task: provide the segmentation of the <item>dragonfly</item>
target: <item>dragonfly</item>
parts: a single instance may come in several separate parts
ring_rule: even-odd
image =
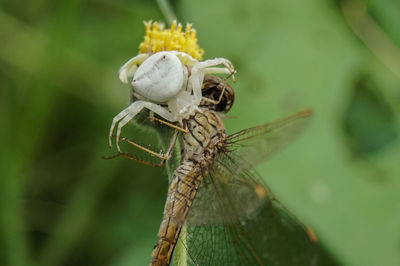
[[[172,261],[178,265],[318,265],[318,242],[313,232],[277,200],[260,175],[255,171],[254,166],[263,161],[286,145],[302,131],[312,114],[312,110],[306,109],[274,122],[242,130],[227,137],[222,119],[223,114],[229,111],[234,101],[234,91],[225,81],[216,76],[205,75],[202,90],[203,99],[197,112],[179,125],[169,125],[175,130],[165,154],[151,154],[161,159],[159,164],[142,161],[125,153],[120,152],[112,158],[121,156],[153,166],[162,166],[169,157],[179,132],[182,151],[180,164],[173,173],[169,186],[162,221],[159,229],[157,242],[152,252],[150,265],[170,265]],[[127,138],[120,139],[141,149],[140,145]],[[170,124],[155,117],[151,117],[161,123]],[[184,252],[175,252],[179,245]]]

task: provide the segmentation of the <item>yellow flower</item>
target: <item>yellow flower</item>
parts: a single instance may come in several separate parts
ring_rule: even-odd
[[[176,21],[173,22],[170,28],[164,29],[164,24],[150,21],[144,23],[146,31],[143,42],[139,46],[139,53],[155,53],[161,51],[179,51],[188,54],[197,60],[201,60],[204,53],[204,50],[200,48],[197,42],[196,33],[195,29],[193,29],[191,24],[187,24],[186,28],[184,32],[182,32],[182,25],[177,23]]]

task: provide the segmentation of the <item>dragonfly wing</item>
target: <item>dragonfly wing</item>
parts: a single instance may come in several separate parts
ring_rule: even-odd
[[[303,225],[276,200],[256,172],[244,161],[234,153],[222,153],[216,157],[214,163],[211,168],[206,170],[203,176],[203,180],[187,218],[185,226],[179,238],[180,244],[186,247],[188,255],[188,263],[194,265],[315,265],[317,258],[317,245],[309,238]]]
[[[226,138],[226,143],[228,151],[233,151],[244,158],[254,166],[264,160],[269,156],[280,149],[288,143],[296,136],[297,136],[307,123],[313,111],[306,109],[290,116],[274,122],[240,131]]]

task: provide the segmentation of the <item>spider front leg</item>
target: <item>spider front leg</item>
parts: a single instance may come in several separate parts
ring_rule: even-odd
[[[118,122],[116,137],[116,141],[117,149],[120,153],[121,151],[119,146],[121,131],[123,126],[133,119],[143,108],[146,108],[162,117],[167,120],[173,122],[177,121],[176,117],[165,108],[153,103],[139,100],[134,102],[116,116],[113,119],[109,134],[109,144],[112,148],[112,142],[111,140],[115,126]]]
[[[234,81],[234,76],[235,70],[231,62],[224,58],[217,58],[215,59],[207,60],[196,64],[192,67],[191,71],[191,75],[189,78],[189,83],[193,92],[194,97],[194,101],[197,105],[201,102],[202,98],[202,91],[201,89],[205,74],[227,74],[231,75]],[[222,64],[226,66],[222,68],[218,67],[213,67]]]
[[[177,56],[182,63],[183,65],[188,66],[192,66],[198,63],[198,60],[193,58],[193,57],[186,53],[177,51],[170,51],[170,53],[172,53]]]
[[[145,61],[149,56],[149,54],[143,53],[145,54],[140,54],[134,57],[129,60],[120,68],[119,73],[119,78],[123,83],[127,83],[129,82],[129,78],[132,78],[138,67],[138,65],[139,65]]]
[[[198,63],[192,67],[195,68],[204,69],[204,73],[207,74],[227,74],[232,75],[232,79],[234,80],[234,73],[236,72],[233,65],[228,59],[222,58],[216,58],[214,59],[206,60]],[[214,67],[221,64],[225,66],[226,67]]]

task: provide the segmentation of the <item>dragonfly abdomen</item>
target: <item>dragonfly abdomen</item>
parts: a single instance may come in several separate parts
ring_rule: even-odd
[[[166,203],[164,209],[164,214],[158,235],[158,240],[153,250],[151,264],[149,265],[169,265],[178,238],[182,227],[185,222],[190,209],[196,196],[197,191],[202,181],[202,170],[206,168],[211,163],[213,158],[218,152],[222,144],[221,140],[225,139],[225,130],[221,120],[216,112],[202,109],[186,120],[188,131],[182,136],[183,148],[183,158],[181,164],[175,171],[170,183]]]
[[[175,171],[169,187],[166,203],[164,209],[164,216],[158,234],[158,240],[153,250],[152,259],[150,265],[169,265],[173,252],[183,224],[186,220],[187,214],[192,204],[201,181],[201,177],[198,165],[191,161],[183,161],[179,167]]]

